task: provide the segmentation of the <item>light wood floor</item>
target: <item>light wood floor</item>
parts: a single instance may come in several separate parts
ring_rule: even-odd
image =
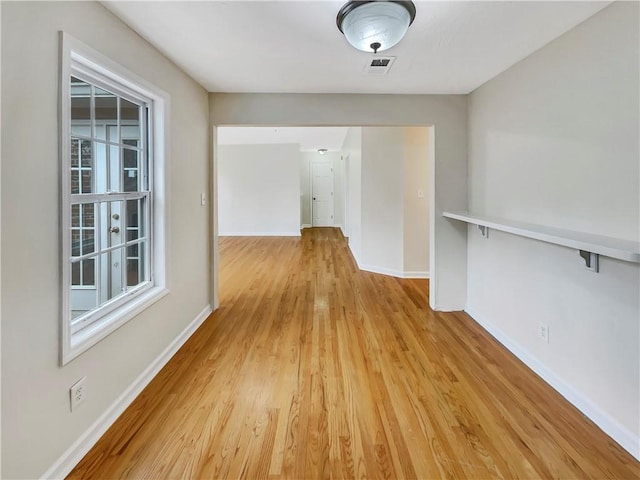
[[[69,478],[229,479],[290,478],[391,478],[422,479],[559,478],[563,479],[640,478],[639,464],[496,342],[464,313],[440,314],[428,309],[428,281],[404,280],[358,271],[343,239],[335,229],[305,229],[302,238],[223,238],[220,242],[221,307],[201,327],[74,470]]]

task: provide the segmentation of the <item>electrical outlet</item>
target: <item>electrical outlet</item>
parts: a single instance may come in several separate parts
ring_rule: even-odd
[[[85,381],[87,377],[83,377],[70,388],[70,406],[72,412],[85,400],[87,393]]]
[[[547,343],[549,343],[549,329],[548,325],[543,323],[539,323],[539,336]]]

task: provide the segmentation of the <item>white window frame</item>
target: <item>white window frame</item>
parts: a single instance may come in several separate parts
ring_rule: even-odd
[[[59,100],[60,126],[61,203],[60,208],[61,232],[61,300],[60,343],[60,364],[65,365],[123,325],[169,293],[168,282],[169,260],[168,212],[169,200],[168,175],[169,167],[168,156],[169,146],[167,133],[169,129],[169,96],[163,91],[64,32],[60,32],[60,96]],[[81,74],[83,79],[96,81],[108,87],[114,94],[126,96],[128,92],[145,99],[149,104],[149,151],[150,229],[148,233],[150,250],[149,266],[151,270],[150,281],[140,288],[135,287],[114,302],[107,302],[94,310],[97,319],[78,331],[72,331],[71,296],[71,133],[71,123],[70,78],[74,73]],[[126,198],[126,193],[118,195]]]

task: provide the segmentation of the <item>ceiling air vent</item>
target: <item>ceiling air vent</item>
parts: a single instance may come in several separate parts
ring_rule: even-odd
[[[376,56],[370,58],[364,69],[364,73],[370,75],[386,75],[389,71],[394,62],[396,57],[383,56]]]

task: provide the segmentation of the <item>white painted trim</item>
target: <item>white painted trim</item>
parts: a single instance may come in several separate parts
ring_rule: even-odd
[[[361,261],[360,263],[359,257],[356,251],[354,250],[350,241],[348,241],[348,246],[353,258],[357,265],[360,270]]]
[[[429,283],[429,306],[435,311],[442,310],[438,300],[439,298],[438,281],[439,263],[436,254],[436,233],[439,227],[436,227],[437,212],[436,211],[436,180],[435,135],[435,126],[431,126],[427,128],[428,142],[428,154],[427,158],[428,168],[428,194],[429,224],[429,267],[434,273],[433,277]]]
[[[371,265],[359,264],[360,270],[386,275],[393,276],[398,278],[409,279],[429,279],[429,272],[402,271],[388,268]]]
[[[218,190],[217,179],[218,177],[217,126],[210,126],[210,157],[211,173],[209,187],[209,196],[210,200],[209,204],[210,242],[209,246],[210,256],[209,258],[210,262],[209,278],[211,291],[211,304],[214,311],[219,308],[219,254],[218,231]]]
[[[466,313],[498,341],[573,405],[591,420],[623,448],[640,461],[640,436],[636,435],[610,416],[581,392],[568,383],[540,361],[528,351],[512,340],[503,332],[485,318],[467,308]]]
[[[403,271],[385,268],[386,267],[381,267],[363,264],[360,262],[358,256],[351,247],[349,244],[349,248],[354,259],[359,269],[363,271],[407,279],[429,279],[431,274],[427,271]]]
[[[365,271],[385,275],[401,278],[402,272],[398,270],[391,269],[383,267],[373,266],[374,265],[359,264],[359,269]]]
[[[312,228],[312,225],[310,224],[302,224],[301,229],[310,228]]]
[[[243,236],[250,237],[289,237],[301,236],[300,230],[292,232],[218,232],[218,237],[232,236],[236,236],[243,237]]]
[[[403,277],[401,278],[414,279],[429,279],[430,277],[430,272],[428,271],[404,271],[403,273]]]
[[[197,316],[165,349],[134,381],[112,404],[69,448],[40,478],[45,479],[61,479],[65,478],[108,429],[169,361],[173,356],[201,325],[212,312],[211,306],[207,305]]]

